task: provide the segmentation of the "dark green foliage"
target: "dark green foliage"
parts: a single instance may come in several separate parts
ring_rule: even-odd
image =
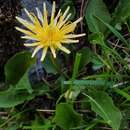
[[[11,58],[7,62],[4,66],[5,72],[5,80],[0,81],[0,128],[7,130],[108,130],[106,129],[115,130],[129,130],[130,116],[130,93],[129,95],[130,87],[130,43],[130,27],[130,0],[109,0],[111,1],[103,0],[65,0],[57,1],[57,8],[60,7],[64,11],[69,4],[72,15],[70,19],[73,21],[81,15],[85,16],[83,20],[77,27],[76,33],[85,32],[87,36],[80,38],[79,44],[67,45],[71,52],[70,56],[59,51],[55,60],[49,52],[44,62],[39,64],[36,58],[32,59],[30,52],[26,51],[17,53]],[[41,70],[38,69],[39,65],[42,65]],[[32,81],[37,78],[37,83]],[[45,73],[41,73],[44,69]],[[48,3],[52,3],[49,0]],[[39,76],[41,80],[38,80]]]

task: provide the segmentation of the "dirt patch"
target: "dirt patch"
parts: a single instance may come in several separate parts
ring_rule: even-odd
[[[9,58],[17,52],[23,49],[23,45],[20,43],[22,43],[20,37],[20,33],[16,31],[14,27],[15,27],[17,23],[16,24],[15,16],[19,14],[21,9],[20,2],[19,0],[0,0],[0,71],[1,77],[0,75],[0,80],[2,79],[3,71],[3,67],[5,63],[6,63]]]

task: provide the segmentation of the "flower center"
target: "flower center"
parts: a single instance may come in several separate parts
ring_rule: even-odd
[[[40,32],[39,32],[38,36],[39,34],[39,38],[42,44],[44,44],[46,46],[51,46],[49,45],[54,46],[55,46],[55,45],[63,40],[63,34],[62,33],[57,26],[54,26],[50,25],[45,28],[42,28],[44,29]]]

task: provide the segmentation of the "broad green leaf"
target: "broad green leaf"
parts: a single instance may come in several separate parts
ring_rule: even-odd
[[[32,90],[31,86],[30,85],[26,76],[26,72],[25,74],[18,83],[19,84],[17,84],[14,86],[10,86],[8,90],[1,91],[0,94],[0,108],[8,108],[16,106],[20,104],[24,103],[24,101],[28,101],[33,99],[36,96],[43,95],[43,94],[48,92],[49,90],[48,86],[44,85],[45,84],[38,85]]]
[[[126,19],[130,17],[130,0],[119,0],[119,2],[117,6],[113,15],[114,15],[113,18],[114,19],[113,22],[116,23],[120,23],[125,22]]]
[[[35,120],[32,121],[31,126],[23,126],[23,129],[30,130],[51,130],[49,129],[53,126],[52,125],[50,121],[51,120],[45,120],[45,122],[42,118],[42,120],[37,117],[36,116]]]
[[[84,68],[82,67],[86,67],[84,66],[91,62],[92,64],[93,62],[93,69],[95,70],[99,69],[104,66],[103,62],[99,59],[97,55],[88,48],[85,48],[79,51],[82,55],[81,59],[80,63],[81,61],[79,68],[81,70]],[[96,40],[97,36],[95,37],[96,36],[93,37],[93,35],[91,35],[90,38],[91,41],[92,40],[91,42],[95,43],[98,39],[97,38]],[[95,39],[91,39],[92,38],[94,38],[95,38]]]
[[[121,122],[122,116],[120,111],[114,104],[110,96],[106,93],[102,91],[92,91],[88,94],[90,95],[88,95],[84,93],[84,95],[88,97],[90,100],[92,108],[93,111],[95,112],[104,119],[104,122],[105,120],[107,124],[108,123],[113,129],[114,130],[119,130]]]
[[[31,56],[30,52],[26,51],[22,51],[24,52],[20,52],[15,55],[11,58],[9,59],[5,66],[5,73],[6,81],[11,84],[16,84],[24,74],[30,65],[31,65],[35,63],[35,59],[32,59]]]
[[[102,46],[100,47],[103,47],[105,43],[104,42],[104,37],[102,33],[98,32],[99,33],[93,33],[90,35],[89,36],[89,41],[93,44],[97,44]],[[96,57],[91,59],[93,64],[92,68],[94,69],[92,70],[97,70],[103,67],[104,65],[104,64],[103,60],[99,59],[98,55],[96,56],[94,56]],[[95,53],[95,55],[96,55],[96,54]]]
[[[99,17],[104,21],[108,23],[111,21],[111,18],[107,8],[103,1],[104,0],[89,0],[88,5],[85,12],[85,18],[87,22],[89,30],[92,32],[104,32],[106,29],[106,27],[101,23],[97,20],[93,18],[93,15],[95,15]]]
[[[80,125],[80,124],[82,120],[81,116],[73,109],[72,105],[65,103],[61,103],[57,105],[56,108],[56,113],[54,119],[54,120],[58,126],[59,126],[65,130],[69,130],[69,129],[77,126]]]
[[[25,90],[25,89],[30,93],[34,92],[33,91],[31,85],[29,81],[29,77],[28,79],[29,75],[28,77],[28,71],[27,71],[16,85],[16,89],[19,90]]]
[[[81,54],[79,53],[77,53],[76,56],[73,69],[72,78],[71,80],[73,81],[76,77],[78,74],[79,64],[80,66]]]
[[[50,55],[48,54],[43,62],[44,69],[45,69],[47,73],[51,73],[56,74],[57,73],[57,69],[60,69],[60,65],[59,60],[55,59]]]
[[[83,130],[91,130],[94,126],[95,128],[95,125],[99,122],[94,122],[91,124],[89,124],[89,126]]]
[[[34,95],[29,95],[27,91],[20,91],[16,90],[12,85],[8,90],[0,92],[0,108],[6,108],[13,107],[24,102],[26,100],[30,100],[34,98]]]
[[[79,51],[79,52],[82,56],[81,57],[79,69],[81,70],[89,63],[90,63],[95,56],[95,54],[88,48],[84,48]]]

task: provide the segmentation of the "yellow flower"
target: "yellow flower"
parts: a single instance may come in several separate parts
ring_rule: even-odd
[[[70,52],[68,49],[63,46],[63,44],[77,43],[80,41],[74,38],[77,38],[83,36],[85,36],[85,33],[79,34],[75,34],[73,33],[78,22],[79,23],[82,19],[82,17],[77,20],[73,22],[68,21],[71,15],[71,13],[68,14],[70,7],[68,7],[62,15],[61,11],[60,9],[56,16],[55,17],[56,7],[55,2],[53,2],[52,11],[50,21],[48,21],[48,14],[45,2],[43,5],[43,13],[37,8],[36,7],[37,15],[36,17],[33,13],[29,13],[26,9],[24,9],[26,13],[30,20],[30,21],[25,20],[19,17],[16,17],[17,20],[27,28],[28,29],[22,29],[18,27],[16,27],[17,30],[25,34],[22,38],[30,40],[31,40],[35,41],[31,43],[25,43],[24,45],[28,47],[33,47],[35,48],[33,53],[32,56],[33,57],[35,56],[38,51],[42,49],[42,52],[41,61],[43,61],[46,55],[48,49],[50,49],[52,53],[54,58],[56,58],[56,49],[59,49],[69,54]]]

